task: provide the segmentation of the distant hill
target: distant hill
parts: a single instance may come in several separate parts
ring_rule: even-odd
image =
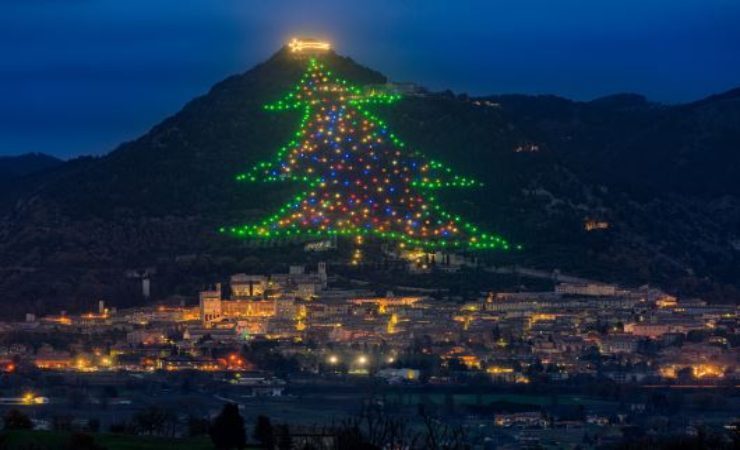
[[[740,185],[735,179],[740,159],[740,100],[732,92],[676,107],[651,103],[639,95],[622,94],[583,103],[557,97],[512,95],[473,98],[448,92],[409,96],[396,105],[376,108],[392,129],[411,146],[485,182],[485,188],[439,194],[455,212],[526,247],[518,254],[489,253],[481,256],[492,264],[516,264],[636,285],[648,282],[715,301],[736,301],[740,296]],[[267,61],[242,74],[229,77],[136,140],[123,144],[105,157],[76,159],[52,168],[9,191],[0,205],[0,298],[17,314],[27,309],[76,308],[103,297],[121,305],[138,301],[135,282],[125,277],[126,269],[156,266],[155,295],[192,294],[211,277],[302,254],[299,248],[276,251],[255,250],[215,232],[219,226],[246,223],[267,213],[287,199],[296,186],[237,184],[233,175],[272,154],[289,139],[299,119],[298,113],[269,113],[261,106],[285,93],[301,75],[306,63],[281,50]],[[332,70],[360,84],[384,84],[384,75],[333,53],[321,58]],[[583,227],[587,218],[608,223],[609,228],[588,232]]]
[[[59,166],[64,162],[52,156],[39,153],[28,153],[17,156],[0,156],[0,180],[7,181],[37,172]]]
[[[494,101],[501,102],[509,113],[518,118],[517,124],[530,133],[541,133],[541,138],[549,143],[551,149],[563,157],[566,163],[575,167],[592,182],[607,182],[632,191],[643,189],[648,196],[655,192],[713,196],[740,195],[740,184],[736,181],[740,160],[740,88],[693,103],[675,106],[668,106],[646,102],[645,97],[634,95],[620,95],[607,97],[584,103],[552,98],[517,96],[492,97]]]

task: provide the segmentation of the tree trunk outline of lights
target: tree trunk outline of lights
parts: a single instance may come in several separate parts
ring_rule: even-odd
[[[450,168],[415,151],[406,151],[406,144],[388,130],[387,124],[367,108],[373,105],[388,105],[399,101],[400,95],[371,92],[367,93],[332,74],[317,58],[311,58],[298,84],[282,100],[263,106],[268,111],[303,110],[299,128],[290,142],[279,150],[273,160],[260,162],[247,172],[236,176],[237,181],[258,182],[294,181],[309,186],[272,215],[255,224],[219,229],[223,233],[248,238],[324,238],[332,236],[353,237],[358,244],[365,237],[373,236],[398,242],[401,247],[411,246],[429,250],[508,249],[512,247],[507,240],[497,235],[479,232],[477,227],[443,210],[432,193],[435,189],[481,186],[476,180],[453,174]]]

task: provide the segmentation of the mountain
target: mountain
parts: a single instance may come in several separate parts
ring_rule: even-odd
[[[625,189],[642,189],[648,196],[655,192],[710,196],[740,195],[740,183],[735,182],[737,171],[740,167],[740,125],[740,90],[733,90],[698,102],[671,107],[647,102],[642,96],[618,95],[583,103],[564,101],[552,101],[544,105],[541,99],[529,97],[519,98],[505,97],[495,98],[521,119],[519,125],[533,131],[541,132],[553,150],[564,157],[569,164],[578,166],[580,173],[590,173],[590,181],[615,183]]]
[[[19,195],[27,192],[35,186],[37,177],[41,177],[46,173],[59,167],[65,163],[61,160],[49,155],[38,153],[28,153],[16,156],[0,156],[0,211],[14,204]]]
[[[689,104],[673,106],[654,104],[634,94],[621,94],[583,103],[557,97],[511,95],[476,98],[444,92],[409,95],[396,105],[377,107],[377,113],[411,146],[485,182],[484,189],[439,193],[441,200],[468,219],[524,245],[524,251],[515,254],[493,253],[482,256],[493,264],[515,264],[634,284],[652,282],[685,294],[700,295],[714,301],[737,301],[740,276],[740,184],[734,181],[740,159],[740,100],[733,92]],[[156,267],[154,296],[190,295],[218,274],[278,264],[279,258],[304,257],[301,248],[257,249],[217,233],[219,226],[247,223],[266,214],[288,199],[298,187],[278,184],[256,185],[235,183],[234,176],[260,159],[269,158],[292,135],[300,114],[267,112],[261,106],[290,90],[303,71],[306,63],[283,50],[245,73],[229,77],[136,140],[123,144],[106,156],[75,159],[33,176],[4,193],[0,208],[0,292],[8,314],[63,308],[80,309],[102,297],[122,306],[140,301],[135,278],[127,278],[130,269]],[[328,67],[354,83],[378,85],[388,82],[384,75],[331,52],[322,58]],[[586,219],[609,223],[609,229],[585,231]]]
[[[39,153],[28,153],[17,156],[0,156],[0,180],[4,181],[8,181],[37,172],[55,167],[63,163],[62,161],[52,156]]]

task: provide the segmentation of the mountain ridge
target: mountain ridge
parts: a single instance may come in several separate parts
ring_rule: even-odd
[[[31,174],[40,171],[55,167],[63,163],[63,161],[53,156],[42,153],[32,152],[22,154],[9,156],[0,156],[0,180],[6,180],[13,179]]]

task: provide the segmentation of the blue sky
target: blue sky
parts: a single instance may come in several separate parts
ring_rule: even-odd
[[[418,82],[434,89],[447,89],[474,94],[515,93],[548,93],[584,100],[619,92],[637,92],[659,102],[684,102],[740,86],[740,4],[735,0],[374,0],[370,1],[332,0],[293,1],[283,0],[3,0],[0,4],[0,155],[39,151],[63,157],[105,153],[124,140],[133,139],[226,76],[243,71],[268,57],[293,34],[325,36],[333,41],[338,51],[381,71],[394,80]]]

